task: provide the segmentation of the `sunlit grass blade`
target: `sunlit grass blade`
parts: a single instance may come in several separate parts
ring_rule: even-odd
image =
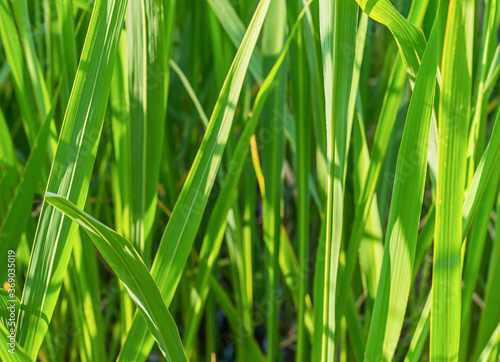
[[[325,279],[323,295],[323,316],[322,325],[315,328],[322,327],[321,356],[322,361],[333,360],[335,351],[335,316],[337,274],[338,262],[342,232],[345,179],[347,150],[352,119],[348,119],[348,107],[352,94],[351,90],[355,56],[355,52],[345,52],[345,44],[355,44],[357,27],[357,7],[354,2],[341,0],[332,2],[322,0],[320,4],[320,32],[322,41],[324,85],[325,89],[327,141],[327,167],[328,171],[327,186],[325,249]]]
[[[69,104],[67,108],[59,142],[47,188],[47,191],[56,192],[66,197],[80,207],[84,205],[88,189],[96,151],[104,116],[107,98],[109,93],[112,70],[126,5],[126,1],[101,0],[95,3],[93,15]],[[71,234],[77,230],[69,219],[65,219],[62,213],[47,204],[43,204],[23,293],[22,304],[18,324],[18,342],[26,348],[26,352],[34,359],[37,355],[52,316],[71,251]]]
[[[50,100],[43,76],[38,58],[36,54],[34,41],[32,36],[31,23],[29,17],[27,0],[20,0],[18,1],[12,2],[14,13],[19,31],[19,38],[24,49],[25,58],[32,87],[36,103],[41,119],[44,120],[50,108]]]
[[[471,75],[468,68],[466,51],[464,2],[450,0],[444,43],[442,66],[442,85],[439,109],[439,131],[438,170],[436,204],[436,224],[434,248],[434,259],[432,283],[433,287],[431,317],[431,336],[430,349],[431,359],[437,361],[457,361],[460,335],[461,277],[462,212],[465,183],[465,166],[470,94],[471,88]]]
[[[241,43],[244,37],[245,31],[245,27],[229,0],[207,0],[228,35],[234,46],[238,47]],[[257,48],[255,49],[251,58],[249,66],[249,70],[258,83],[262,83],[264,76],[262,68],[262,56]]]
[[[42,171],[45,160],[45,152],[49,136],[50,122],[45,122],[39,132],[32,148],[21,179],[16,189],[15,195],[11,202],[0,231],[0,251],[1,255],[7,255],[7,250],[17,250],[18,244],[24,231],[30,215],[33,198],[39,184],[41,184],[41,189],[45,188],[46,180],[41,179],[43,175]],[[6,270],[0,270],[0,280],[5,280]]]
[[[166,357],[173,361],[187,361],[175,323],[163,301],[159,290],[138,253],[128,241],[78,208],[66,199],[54,194],[46,193],[46,201],[57,208],[74,221],[84,228],[98,250],[123,284],[138,307],[147,323],[149,329],[155,338]]]
[[[365,360],[369,361],[382,356],[388,360],[392,359],[397,345],[402,327],[412,279],[413,267],[426,175],[429,135],[434,99],[435,83],[437,68],[437,27],[435,27],[428,44],[415,82],[415,86],[407,113],[406,121],[398,156],[385,243],[384,255],[377,293],[368,338]]]
[[[149,265],[152,236],[152,229],[156,210],[157,190],[161,153],[157,150],[162,148],[166,107],[164,103],[166,99],[164,84],[167,64],[165,58],[165,46],[163,14],[163,2],[159,0],[143,0],[130,2],[127,14],[128,55],[130,123],[130,148],[131,160],[130,173],[132,198],[131,199],[131,241],[143,257],[145,262]]]
[[[3,46],[13,79],[17,99],[20,105],[23,118],[23,124],[26,135],[30,144],[34,143],[38,131],[40,127],[40,122],[37,118],[33,99],[30,93],[30,89],[28,75],[24,65],[23,55],[14,19],[7,0],[0,0],[0,7],[0,34]]]
[[[15,362],[19,361],[24,362],[30,361],[23,348],[17,343],[15,337],[15,321],[17,317],[17,312],[19,309],[19,302],[16,297],[11,295],[9,291],[5,289],[0,289],[0,340],[1,344],[0,349],[0,356],[3,362]]]
[[[199,324],[204,304],[208,294],[208,285],[213,266],[219,252],[228,218],[220,216],[228,213],[235,200],[235,194],[239,179],[243,170],[250,146],[250,140],[255,131],[258,121],[274,81],[283,62],[292,39],[304,14],[303,10],[290,33],[288,40],[284,45],[279,57],[263,83],[256,97],[251,116],[239,140],[228,168],[228,171],[209,221],[201,249],[195,288],[191,294],[189,323],[186,329],[184,340],[186,351],[189,356]]]
[[[217,103],[212,114],[205,136],[193,165],[179,197],[161,241],[151,272],[153,277],[158,285],[167,306],[171,303],[173,296],[186,262],[205,208],[209,193],[213,184],[222,156],[232,122],[236,105],[249,62],[264,20],[269,4],[269,0],[262,0],[257,8],[227,77]],[[145,359],[152,346],[152,340],[149,336],[144,321],[136,316],[120,355],[121,359]],[[144,344],[138,345],[136,340],[144,340]]]
[[[356,265],[356,260],[358,257],[358,250],[364,228],[364,224],[368,217],[374,195],[381,176],[383,162],[386,156],[392,132],[396,121],[398,105],[400,103],[407,72],[418,72],[413,63],[406,65],[414,70],[406,68],[402,58],[398,56],[392,69],[375,131],[373,144],[371,148],[370,157],[370,164],[367,172],[366,181],[362,190],[356,201],[356,210],[354,222],[349,239],[345,271],[343,272],[339,287],[342,291],[349,287]],[[420,3],[414,2],[410,11],[409,19],[417,24],[422,23],[426,8],[426,3]],[[347,294],[343,293],[339,295],[339,312],[341,315],[345,307],[347,299]],[[407,51],[407,48],[399,47],[400,52]],[[394,23],[387,21],[386,24],[394,25]],[[412,59],[411,54],[405,58]]]
[[[356,0],[360,7],[373,19],[387,26],[392,33],[401,51],[401,55],[407,69],[410,80],[414,82],[416,77],[424,50],[426,45],[425,38],[421,30],[403,17],[396,9],[389,0]]]

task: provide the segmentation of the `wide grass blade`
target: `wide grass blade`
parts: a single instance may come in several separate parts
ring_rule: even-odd
[[[442,85],[439,109],[439,131],[438,170],[436,204],[436,224],[434,248],[434,259],[432,284],[433,288],[431,316],[431,336],[430,349],[431,359],[437,361],[457,361],[460,336],[461,284],[462,207],[464,198],[466,148],[471,84],[471,75],[467,64],[464,3],[460,1],[450,0],[444,43],[442,66]]]
[[[138,253],[128,241],[78,208],[66,199],[60,196],[47,192],[45,200],[58,209],[74,221],[84,228],[98,250],[123,284],[140,310],[151,332],[165,356],[172,361],[187,361],[175,323],[163,301],[159,290]]]
[[[431,119],[434,101],[435,81],[437,69],[437,27],[435,27],[429,43],[426,49],[416,80],[408,111],[397,163],[385,244],[384,257],[380,276],[380,280],[368,337],[365,361],[369,361],[381,356],[385,359],[392,360],[398,342],[404,318],[412,279],[413,267],[426,175],[427,157]]]
[[[127,15],[128,57],[128,75],[130,116],[130,147],[131,161],[130,166],[131,194],[131,228],[130,239],[144,259],[145,263],[149,266],[153,224],[156,211],[157,191],[161,154],[158,150],[162,148],[164,132],[164,123],[166,108],[166,100],[164,83],[167,64],[165,58],[165,27],[163,19],[163,0],[142,0],[130,2]]]

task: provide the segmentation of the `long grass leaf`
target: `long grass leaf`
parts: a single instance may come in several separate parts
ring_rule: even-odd
[[[437,67],[437,27],[435,27],[429,43],[424,54],[421,66],[417,76],[407,115],[405,126],[398,157],[385,244],[384,257],[380,277],[379,285],[369,332],[365,360],[369,361],[383,355],[386,360],[392,360],[396,348],[403,323],[412,277],[417,238],[418,228],[425,184],[429,135],[434,98],[435,82]]]
[[[454,361],[458,359],[460,333],[461,265],[462,220],[462,207],[464,198],[465,178],[465,146],[467,142],[467,130],[471,82],[466,55],[464,2],[450,0],[444,44],[442,67],[442,86],[439,110],[439,131],[438,170],[436,204],[436,224],[434,250],[433,278],[432,282],[433,288],[431,316],[431,342],[430,347],[431,359],[438,361]]]
[[[67,108],[59,142],[47,188],[47,191],[55,192],[67,198],[78,206],[82,207],[86,199],[97,146],[103,121],[117,45],[127,1],[111,1],[101,0],[95,4],[93,15],[69,104]],[[18,323],[18,342],[25,346],[31,358],[36,357],[51,318],[70,256],[72,244],[71,234],[76,230],[69,219],[65,219],[63,214],[47,204],[43,204],[23,294],[21,311]]]
[[[214,110],[203,141],[162,238],[151,272],[161,291],[167,307],[171,302],[177,285],[180,279],[199,225],[212,186],[218,169],[231,126],[236,105],[246,71],[269,5],[269,0],[263,0],[258,7],[227,77]],[[129,334],[120,354],[120,359],[144,359],[152,346],[152,341],[148,334],[144,321],[136,316]],[[144,343],[138,344],[138,340]]]
[[[163,301],[159,290],[138,253],[128,241],[78,208],[73,204],[63,197],[48,192],[45,198],[48,202],[84,228],[96,247],[123,284],[138,307],[147,323],[150,330],[166,357],[173,361],[187,361],[175,323]]]

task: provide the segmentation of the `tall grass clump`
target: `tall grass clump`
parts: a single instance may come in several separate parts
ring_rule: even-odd
[[[500,3],[491,0],[0,0],[0,360],[5,361],[338,361],[474,361],[500,361],[500,87]]]

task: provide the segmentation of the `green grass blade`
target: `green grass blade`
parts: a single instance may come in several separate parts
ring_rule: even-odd
[[[0,231],[0,251],[1,255],[7,255],[7,250],[17,250],[22,234],[24,231],[30,215],[34,194],[39,183],[44,189],[46,180],[42,180],[42,166],[45,161],[45,152],[49,136],[50,122],[45,122],[38,134],[36,138],[19,184],[17,185],[15,194],[11,202]],[[0,280],[5,280],[6,270],[0,271]]]
[[[47,202],[57,208],[83,228],[91,238],[94,244],[108,264],[123,284],[140,310],[158,344],[164,355],[172,361],[187,361],[180,339],[175,322],[169,312],[163,301],[159,290],[144,263],[132,244],[112,230],[79,209],[65,198],[48,192],[45,198]]]
[[[280,340],[278,328],[278,314],[281,307],[279,293],[279,254],[281,215],[282,179],[282,171],[284,155],[285,103],[286,81],[286,68],[281,67],[269,95],[269,99],[266,103],[262,112],[261,145],[263,154],[262,161],[262,167],[265,184],[265,193],[263,197],[263,236],[266,249],[266,257],[267,277],[266,281],[268,304],[266,314],[267,318],[266,327],[267,353],[268,361],[275,361],[279,354],[278,346]],[[265,73],[271,69],[283,47],[286,31],[286,0],[275,0],[270,3],[269,12],[263,27],[262,47],[263,65]]]
[[[104,116],[105,108],[111,81],[112,69],[116,53],[117,45],[127,1],[111,1],[102,0],[95,4],[92,18],[71,98],[67,108],[59,142],[47,188],[48,191],[63,195],[80,207],[84,204],[87,194],[96,151]],[[36,357],[51,318],[71,252],[71,234],[76,230],[74,225],[58,211],[46,203],[42,209],[34,244],[22,300],[22,306],[18,323],[18,339],[32,359]]]
[[[497,113],[490,140],[487,146],[474,174],[472,181],[466,193],[463,208],[463,234],[467,233],[475,218],[480,206],[480,200],[487,186],[496,163],[500,155],[500,112]]]
[[[497,281],[500,274],[500,223],[497,216],[495,228],[495,237],[489,260],[487,279],[484,298],[484,305],[481,313],[476,340],[476,346],[471,358],[475,359],[481,350],[489,345],[488,341],[496,326],[500,321],[500,315],[498,307],[500,300],[500,293],[497,286]],[[487,197],[493,198],[497,197],[496,206],[495,210],[497,215],[500,208],[500,199],[498,196],[498,175],[500,172],[498,168],[500,162],[496,161],[497,168],[494,172],[496,173],[496,184],[494,178],[488,188],[497,189],[492,192],[483,194]],[[490,212],[484,214],[480,219],[484,218],[486,225],[490,220]],[[492,359],[498,358],[499,351],[496,347]]]
[[[205,113],[201,104],[198,98],[189,81],[178,65],[170,58],[170,64],[171,68],[177,75],[181,81],[189,96],[193,102],[198,113],[205,128],[208,127],[209,120]]]
[[[435,81],[437,69],[437,27],[435,27],[433,34],[424,54],[421,66],[416,79],[415,86],[409,106],[403,135],[400,146],[395,176],[382,266],[379,285],[369,332],[365,357],[366,362],[382,356],[388,360],[392,360],[398,342],[404,318],[411,284],[419,221],[425,184],[429,135],[434,99]]]
[[[25,58],[31,83],[33,90],[34,96],[41,119],[45,119],[50,107],[50,100],[41,69],[39,61],[36,54],[32,33],[28,10],[28,5],[27,0],[20,0],[18,1],[12,2],[14,13],[18,26],[20,39],[24,49]]]
[[[398,108],[403,90],[407,72],[401,57],[397,57],[390,76],[381,111],[378,119],[370,155],[370,163],[366,178],[366,182],[359,196],[356,201],[356,212],[351,234],[349,238],[346,266],[346,268],[342,275],[339,288],[344,291],[350,286],[356,265],[356,261],[358,257],[358,250],[365,222],[367,220],[373,199],[381,176],[382,166],[386,156],[391,136],[396,120]],[[417,24],[421,23],[426,7],[424,3],[420,4],[423,6],[416,6],[420,3],[415,2],[409,14],[409,19]],[[342,293],[339,297],[339,313],[343,314],[347,300],[347,293]],[[399,49],[401,53],[405,49],[401,47]]]
[[[163,1],[159,0],[130,1],[127,15],[128,55],[130,123],[131,163],[130,172],[132,197],[131,202],[131,241],[144,259],[145,263],[149,266],[152,237],[152,229],[156,211],[157,190],[161,153],[157,149],[162,147],[164,134],[165,102],[166,98],[163,85],[165,80],[166,66],[164,44]]]
[[[191,296],[191,317],[185,333],[185,343],[187,354],[189,355],[201,317],[201,313],[208,293],[208,284],[214,263],[220,250],[227,218],[221,216],[227,214],[234,202],[239,179],[243,170],[250,146],[250,140],[255,131],[259,119],[273,83],[284,60],[292,38],[303,15],[304,10],[300,15],[285,44],[279,57],[263,83],[256,97],[251,116],[239,140],[228,168],[228,172],[221,189],[208,223],[201,249],[195,288]]]
[[[239,47],[245,35],[245,27],[229,0],[207,0],[230,39],[235,47]],[[262,67],[263,62],[262,57],[258,49],[255,49],[251,58],[249,66],[249,70],[258,83],[261,84],[264,78]]]
[[[432,282],[433,288],[431,316],[431,340],[430,349],[431,359],[437,361],[457,361],[460,333],[461,277],[462,210],[465,184],[465,147],[467,143],[467,133],[471,80],[467,62],[465,32],[465,16],[462,2],[450,0],[444,43],[442,66],[442,88],[439,109],[439,131],[438,170],[436,204],[436,224],[434,250],[433,278]]]
[[[17,298],[11,294],[8,290],[0,289],[0,353],[1,361],[12,362],[22,361],[20,362],[30,361],[23,348],[16,342],[15,335],[15,321],[17,318],[17,314],[20,304]],[[6,252],[4,255],[8,255]]]
[[[290,68],[295,70],[291,74],[292,99],[295,110],[295,125],[297,137],[297,147],[296,151],[297,157],[296,175],[297,193],[297,223],[299,268],[297,326],[297,340],[295,361],[303,361],[308,353],[308,343],[306,324],[306,297],[308,293],[309,229],[309,205],[310,201],[309,192],[309,180],[311,157],[311,134],[308,122],[310,113],[308,98],[310,93],[310,86],[308,78],[307,59],[305,40],[305,25],[301,24],[292,46],[290,60]],[[296,8],[300,9],[302,1],[298,0],[293,3]],[[281,243],[280,250],[284,247]]]
[[[9,64],[14,83],[14,87],[17,99],[20,105],[23,118],[23,124],[26,135],[30,144],[34,143],[38,131],[40,127],[40,123],[36,116],[34,101],[30,93],[29,76],[24,66],[24,62],[23,55],[14,19],[7,0],[0,0],[0,19],[3,19],[0,23],[0,35],[7,60]]]
[[[494,210],[495,197],[498,193],[498,187],[500,180],[500,161],[497,159],[496,165],[480,202],[481,207],[475,219],[469,235],[469,240],[473,241],[469,246],[467,253],[467,258],[464,266],[461,314],[461,330],[460,359],[466,361],[468,354],[468,337],[471,327],[471,316],[473,305],[473,295],[480,272],[482,259],[484,254],[484,249],[487,239],[488,225],[490,221],[492,210]],[[494,314],[494,310],[491,310],[492,306],[499,302],[500,300],[496,300],[485,305],[482,310],[483,323],[495,324],[488,321],[495,321]],[[478,334],[478,339],[482,340],[482,344],[486,344],[486,338],[484,331]],[[494,273],[490,270],[488,274],[489,284]],[[492,286],[487,284],[487,297],[489,293],[488,290]],[[491,328],[489,328],[487,333],[491,333]],[[494,249],[491,256],[495,255]]]
[[[258,7],[239,50],[236,56],[211,117],[210,123],[193,165],[179,197],[161,241],[158,252],[158,256],[153,264],[151,274],[159,286],[167,306],[171,303],[177,285],[181,276],[199,225],[212,186],[218,169],[231,126],[236,105],[249,62],[264,20],[269,4],[269,0],[263,0]],[[144,359],[152,346],[152,339],[148,336],[146,327],[142,318],[136,316],[127,339],[120,355],[121,359]],[[138,345],[136,340],[144,340],[143,344]]]
[[[418,71],[423,53],[426,46],[425,38],[421,30],[403,17],[396,9],[389,0],[356,0],[359,5],[363,10],[367,14],[374,20],[387,26],[393,35],[401,52],[401,55],[411,81],[414,82]]]
[[[327,185],[325,271],[325,279],[323,297],[323,319],[322,324],[321,361],[333,360],[334,352],[336,282],[338,263],[342,233],[344,193],[347,149],[352,121],[348,116],[355,56],[355,52],[345,52],[345,44],[355,44],[357,27],[357,6],[351,1],[340,0],[333,3],[326,1],[320,1],[320,31],[322,42],[324,83],[325,89],[327,141],[327,162],[328,172]]]

